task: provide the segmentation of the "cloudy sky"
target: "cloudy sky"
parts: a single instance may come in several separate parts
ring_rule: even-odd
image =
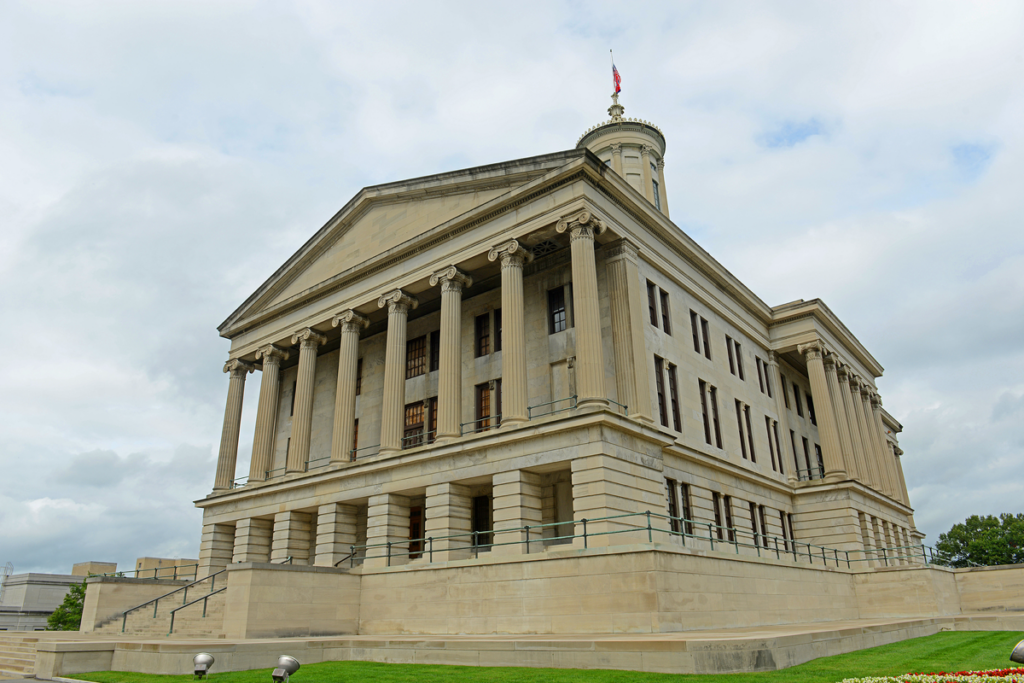
[[[410,3],[260,2],[20,2],[0,1],[0,466],[0,562],[13,561],[17,571],[68,571],[76,561],[197,555],[201,516],[190,503],[210,491],[228,382],[220,369],[229,347],[214,328],[362,186],[572,148],[584,129],[606,118],[610,85],[608,48],[615,48],[627,114],[656,122],[668,137],[666,177],[673,219],[770,304],[823,298],[887,369],[879,384],[887,408],[903,423],[904,464],[918,524],[931,540],[971,513],[1022,512],[1024,484],[1024,3],[672,2],[642,7],[620,2]],[[239,474],[248,462],[257,391],[248,391]]]

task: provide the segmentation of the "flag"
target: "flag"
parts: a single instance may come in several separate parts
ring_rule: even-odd
[[[621,92],[621,78],[619,73],[613,62],[612,66],[613,74],[614,94],[617,94]]]

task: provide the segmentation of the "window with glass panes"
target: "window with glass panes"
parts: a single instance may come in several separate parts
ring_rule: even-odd
[[[423,441],[424,421],[424,403],[420,401],[405,406],[405,421],[402,448],[404,449],[413,448],[422,445]]]
[[[565,300],[565,288],[560,286],[548,291],[549,327],[549,334],[557,333],[567,329],[567,314]]]
[[[426,336],[421,336],[407,342],[406,367],[406,379],[425,374],[426,370]]]

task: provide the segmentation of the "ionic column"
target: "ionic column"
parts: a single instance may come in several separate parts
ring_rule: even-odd
[[[532,258],[532,254],[523,249],[515,239],[491,250],[488,255],[490,262],[501,258],[502,342],[502,425],[527,422],[528,388],[523,293],[523,264]]]
[[[875,459],[873,443],[867,430],[861,400],[861,379],[851,374],[849,378],[850,395],[849,400],[849,408],[853,416],[852,420],[856,427],[856,431],[862,448],[861,452],[865,466],[864,471],[866,476],[865,483],[870,487],[878,491],[882,490],[880,476],[878,470],[878,465]]]
[[[462,368],[461,355],[461,321],[462,289],[472,285],[472,278],[458,270],[453,265],[430,276],[430,286],[441,285],[441,308],[439,364],[438,368],[437,439],[460,437]],[[503,327],[508,325],[507,321],[503,321]],[[506,356],[503,350],[503,363]]]
[[[667,201],[667,192],[664,175],[664,160],[659,158],[657,162],[657,166],[659,181],[659,190],[661,206],[661,211],[667,218],[669,215],[669,211]]]
[[[896,465],[899,481],[899,483],[903,498],[903,501],[909,508],[910,504],[909,495],[902,466],[901,458],[903,451],[896,446],[894,450]]]
[[[798,346],[798,351],[805,356],[812,393],[815,405],[819,431],[822,438],[822,447],[825,466],[825,480],[830,483],[845,480],[847,476],[843,463],[840,441],[823,362],[824,347],[819,340]]]
[[[268,345],[256,351],[256,360],[263,358],[262,376],[249,478],[249,481],[264,481],[272,458],[275,435],[279,394],[279,377],[280,361],[289,358],[289,353],[273,345]]]
[[[247,374],[254,371],[254,366],[238,359],[231,359],[224,364],[223,372],[230,373],[229,388],[215,478],[214,490],[232,489],[238,449],[245,379]]]
[[[573,285],[572,289],[576,328],[576,364],[578,405],[607,405],[601,332],[599,300],[594,249],[595,236],[605,229],[604,223],[595,217],[586,209],[570,217],[561,219],[555,227],[558,233],[570,232]]]
[[[653,148],[649,145],[643,145],[641,148],[641,153],[642,175],[644,187],[644,195],[653,206],[654,202],[654,196],[650,163],[650,153]]]
[[[776,351],[769,351],[768,358],[768,365],[770,369],[770,380],[776,388],[774,396],[778,418],[778,428],[781,432],[778,439],[780,466],[780,472],[787,472],[787,478],[791,485],[795,484],[797,480],[795,469],[791,468],[787,470],[788,464],[783,467],[782,463],[790,463],[796,468],[795,454],[791,453],[791,445],[788,436],[788,417],[784,399],[786,388],[782,382]]]
[[[384,381],[382,401],[380,453],[394,452],[401,450],[404,421],[407,326],[408,310],[418,306],[418,300],[397,289],[380,297],[377,304],[381,308],[388,307],[388,319],[385,364]]]
[[[646,358],[643,315],[644,308],[641,301],[637,246],[623,239],[607,248],[607,267],[616,379],[618,400],[627,406],[629,417],[646,422],[653,422]]]
[[[852,444],[852,438],[842,401],[842,397],[837,376],[836,360],[833,354],[827,354],[823,359],[829,391],[830,400],[833,408],[835,420],[838,430],[844,465],[849,477],[855,479],[859,479],[859,474]]]
[[[869,387],[864,383],[860,383],[860,407],[864,430],[863,435],[866,442],[870,444],[871,455],[877,482],[876,490],[887,495],[892,495],[887,479],[884,460],[882,456],[881,445],[878,439],[877,430],[874,426],[870,400],[871,392]]]
[[[854,477],[863,483],[870,486],[870,478],[859,428],[853,409],[853,405],[850,390],[850,374],[848,366],[840,364],[837,374],[839,389],[840,401],[837,407],[841,406],[841,419],[846,421],[849,431],[852,451],[857,473]]]
[[[339,362],[330,463],[352,461],[351,452],[353,448],[359,337],[361,330],[368,326],[369,320],[350,309],[333,316],[332,326],[341,328],[341,339],[339,353]]]
[[[612,157],[612,168],[621,176],[625,178],[622,161],[622,152],[620,143],[611,143]]]
[[[885,429],[881,417],[882,400],[878,394],[873,394],[870,401],[871,405],[871,413],[879,444],[879,450],[890,495],[894,500],[901,501],[898,479],[895,468],[894,457],[889,449],[888,440],[885,435]]]
[[[308,327],[293,334],[292,344],[300,343],[300,349],[294,403],[290,450],[287,456],[286,473],[301,472],[306,471],[310,446],[313,399],[317,350],[320,345],[326,342],[327,338]]]

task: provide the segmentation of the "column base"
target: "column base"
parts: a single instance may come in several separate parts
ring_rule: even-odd
[[[515,426],[527,423],[530,420],[526,417],[511,417],[503,417],[499,427],[500,428]]]
[[[443,433],[439,432],[435,437],[435,443],[444,440],[452,440],[458,438],[462,436],[460,432]]]
[[[847,473],[840,471],[834,471],[832,472],[827,472],[823,480],[827,484],[831,484],[846,481],[850,478]]]
[[[600,397],[588,397],[586,398],[579,398],[577,401],[577,409],[582,408],[596,407],[599,408],[608,408],[610,404],[606,398]]]
[[[381,448],[377,451],[379,455],[390,455],[395,454],[401,452],[401,448]]]

